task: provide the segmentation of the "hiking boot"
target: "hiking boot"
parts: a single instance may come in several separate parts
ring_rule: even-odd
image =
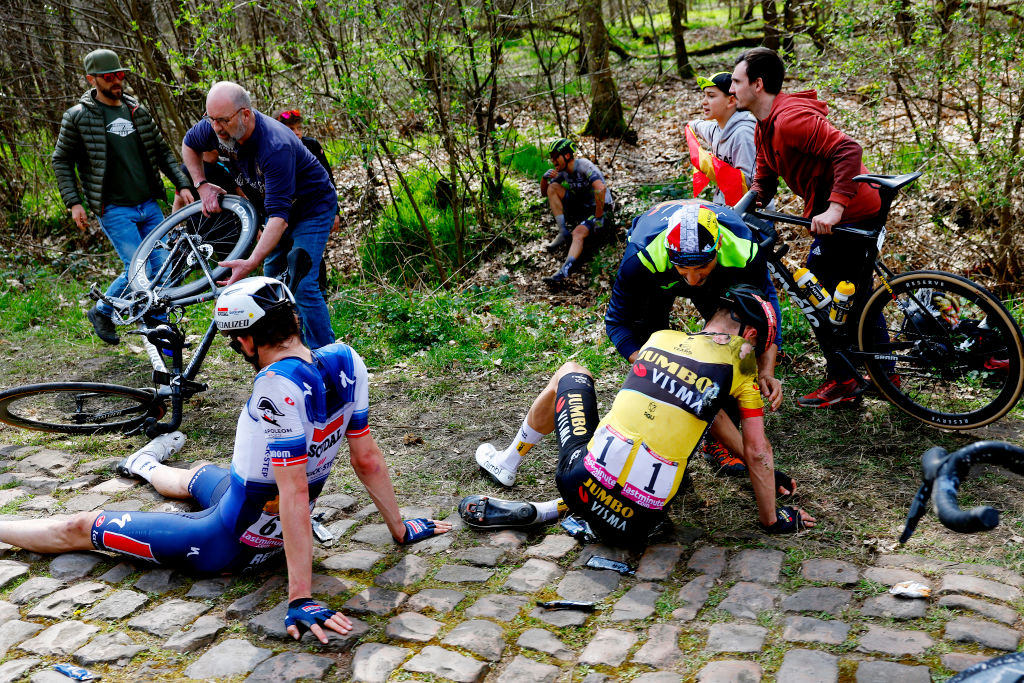
[[[87,313],[87,317],[92,325],[97,336],[106,343],[111,345],[115,345],[119,344],[120,339],[115,325],[110,317],[100,312],[97,307],[93,307]]]
[[[554,252],[566,245],[571,241],[568,233],[560,231],[554,240],[544,246],[545,250],[550,253]]]
[[[805,408],[825,408],[854,401],[859,399],[863,391],[856,379],[852,379],[840,382],[829,378],[815,391],[797,399],[798,406]]]
[[[515,484],[516,472],[507,468],[496,462],[499,452],[489,443],[484,443],[477,448],[475,456],[476,461],[482,471],[491,479],[500,485],[506,487],[511,487]]]
[[[704,457],[708,464],[717,469],[716,472],[730,476],[741,476],[745,474],[747,469],[743,461],[736,457],[720,442],[710,438],[706,438],[703,445]]]

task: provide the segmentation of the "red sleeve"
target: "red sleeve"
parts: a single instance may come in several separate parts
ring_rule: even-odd
[[[833,201],[847,207],[860,188],[852,179],[862,172],[862,147],[854,140],[834,127],[825,116],[810,111],[801,111],[794,114],[782,129],[786,147],[791,147],[811,156],[823,159],[831,165],[833,170],[833,183],[829,201]]]

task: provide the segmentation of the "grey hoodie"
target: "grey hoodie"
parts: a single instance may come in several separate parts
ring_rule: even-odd
[[[696,135],[704,140],[709,144],[714,155],[729,165],[742,171],[748,186],[753,182],[756,154],[754,135],[757,119],[748,111],[736,111],[728,120],[724,128],[720,128],[715,120],[690,121],[690,124]],[[712,201],[717,204],[725,204],[724,194],[717,188]]]

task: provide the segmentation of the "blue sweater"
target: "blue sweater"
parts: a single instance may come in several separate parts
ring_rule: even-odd
[[[184,144],[199,152],[217,149],[232,159],[247,183],[263,191],[265,218],[280,217],[290,224],[327,212],[335,213],[337,206],[337,195],[331,178],[314,156],[291,130],[279,122],[254,110],[255,128],[249,138],[233,152],[219,145],[219,139],[208,121],[202,120],[190,129],[184,139]]]

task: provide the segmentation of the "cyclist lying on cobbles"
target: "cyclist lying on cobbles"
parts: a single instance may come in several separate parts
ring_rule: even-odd
[[[481,495],[468,496],[459,504],[460,515],[468,525],[478,528],[516,527],[552,521],[567,509],[585,520],[600,540],[617,545],[642,546],[666,517],[665,509],[681,487],[686,464],[724,400],[732,396],[740,405],[744,457],[757,500],[759,524],[767,533],[787,533],[815,525],[814,518],[796,507],[775,507],[775,494],[793,494],[796,482],[773,467],[773,451],[764,433],[763,403],[758,386],[755,352],[775,337],[775,314],[764,295],[748,285],[738,285],[724,294],[717,312],[708,320],[702,332],[694,334],[668,330],[656,332],[639,351],[628,376],[607,415],[599,421],[593,377],[584,367],[568,361],[559,369],[533,403],[514,441],[500,454],[489,444],[482,444],[479,450],[492,452],[485,473],[502,485],[511,486],[523,455],[545,435],[557,429],[559,457],[555,479],[561,498],[539,503],[509,501]]]
[[[384,458],[368,429],[368,375],[360,355],[341,342],[312,351],[303,345],[292,293],[276,279],[257,277],[245,279],[225,289],[217,300],[215,317],[219,331],[231,339],[230,346],[257,370],[253,392],[239,416],[230,470],[206,463],[185,471],[164,465],[145,448],[125,459],[118,467],[150,482],[160,494],[173,498],[194,498],[204,510],[183,514],[105,510],[81,513],[68,518],[0,522],[0,540],[30,551],[48,553],[90,549],[106,550],[201,575],[231,574],[253,569],[284,551],[288,571],[289,608],[285,622],[288,632],[297,639],[306,628],[326,644],[323,626],[344,635],[352,629],[348,617],[314,603],[311,596],[312,568],[312,535],[310,511],[327,481],[344,436],[348,440],[351,463],[397,543],[406,545],[451,530],[450,523],[426,519],[402,520]]]

